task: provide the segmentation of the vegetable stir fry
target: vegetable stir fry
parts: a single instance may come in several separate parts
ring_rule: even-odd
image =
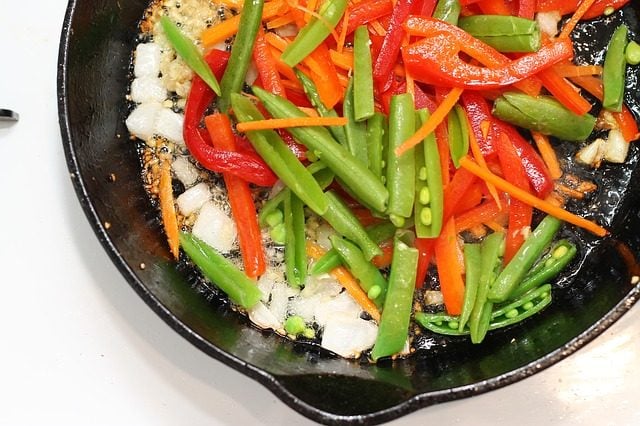
[[[581,145],[575,160],[587,169],[605,162],[624,163],[630,143],[639,138],[635,117],[623,103],[627,68],[640,62],[640,48],[625,24],[615,30],[601,63],[575,63],[571,33],[581,21],[615,13],[629,1],[575,0],[237,0],[166,0],[153,3],[142,25],[142,41],[136,48],[130,99],[136,105],[126,122],[131,134],[144,141],[143,157],[147,190],[157,199],[171,254],[191,263],[240,310],[245,312],[256,325],[302,341],[314,342],[344,357],[367,356],[371,361],[410,354],[415,331],[467,338],[477,345],[492,331],[522,322],[551,304],[555,280],[580,252],[570,237],[559,239],[560,230],[581,228],[600,238],[609,234],[603,226],[564,207],[569,199],[582,200],[598,186],[568,173],[554,146],[564,140]]]

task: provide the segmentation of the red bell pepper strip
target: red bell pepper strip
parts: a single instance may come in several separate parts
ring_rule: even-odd
[[[393,74],[393,69],[397,62],[398,57],[400,53],[400,49],[404,35],[403,24],[411,12],[416,0],[397,0],[392,12],[391,17],[382,45],[380,52],[376,58],[373,70],[374,81],[380,92],[384,92],[389,88]]]
[[[456,216],[456,229],[458,233],[486,223],[496,219],[502,211],[497,204],[495,200],[490,199],[474,208]],[[505,202],[502,198],[500,202]]]
[[[238,239],[243,260],[245,272],[250,278],[256,278],[263,274],[266,269],[264,250],[262,244],[261,232],[258,222],[253,196],[248,183],[240,178],[229,173],[222,173],[229,200],[234,221],[235,221],[238,234]],[[228,115],[217,113],[204,118],[205,124],[210,134],[215,148],[230,151],[236,151],[235,138]]]
[[[286,98],[286,93],[279,73],[276,67],[276,62],[271,53],[268,45],[264,37],[264,32],[261,27],[254,42],[253,53],[254,62],[258,71],[258,77],[263,88],[275,94]]]
[[[534,19],[535,11],[537,4],[537,0],[519,0],[518,5],[517,16],[528,19]]]
[[[419,254],[416,278],[416,288],[422,288],[424,285],[430,264],[433,256],[436,239],[422,238],[416,238],[414,241],[414,247],[418,250]]]
[[[460,315],[463,303],[465,286],[462,277],[462,266],[458,254],[459,250],[454,218],[452,218],[444,225],[441,234],[436,241],[435,246],[435,255],[440,287],[443,297],[446,310],[451,315]]]
[[[229,173],[260,186],[272,186],[278,179],[260,157],[254,154],[235,152],[217,149],[208,144],[201,132],[200,124],[207,109],[215,97],[215,93],[210,89],[206,83],[196,75],[192,81],[192,85],[185,108],[185,116],[183,134],[187,148],[196,160],[204,167],[209,170],[222,173]],[[229,57],[228,53],[213,49],[205,58],[217,78],[220,78],[226,66]]]
[[[476,3],[479,8],[483,14],[490,15],[504,15],[509,16],[514,15],[512,8],[503,0],[481,0]]]
[[[549,171],[543,160],[533,147],[528,143],[516,129],[512,126],[494,118],[494,124],[500,133],[506,134],[512,145],[514,146],[531,185],[539,198],[545,198],[553,189],[554,184]]]
[[[406,69],[413,75],[416,80],[448,87],[458,87],[470,89],[491,89],[511,85],[532,76],[556,63],[573,56],[573,48],[570,40],[561,40],[544,46],[536,52],[521,57],[501,66],[489,68],[470,64],[463,61],[459,56],[460,51],[466,53],[483,63],[482,58],[486,59],[487,46],[478,40],[470,37],[474,42],[469,45],[446,34],[438,34],[403,49],[402,54]]]
[[[454,214],[457,210],[458,205],[465,196],[468,191],[477,181],[476,176],[464,169],[458,169],[451,180],[451,181],[444,189],[444,204],[443,221],[448,221]]]
[[[510,198],[509,203],[509,213],[508,230],[505,243],[504,263],[506,264],[511,260],[525,240],[525,233],[530,226],[533,212],[533,208],[529,205],[515,198]],[[502,132],[496,140],[498,156],[504,177],[507,181],[524,190],[529,191],[529,183],[521,162],[515,148],[511,143],[508,136]]]
[[[364,0],[347,9],[347,14],[348,18],[346,32],[347,35],[353,33],[357,27],[392,13],[393,9],[393,2],[390,0]],[[342,33],[343,26],[346,19],[343,19],[335,30],[338,34]]]
[[[490,125],[493,119],[489,105],[485,98],[476,92],[465,91],[461,96],[461,103],[467,115],[471,129],[475,136],[483,156],[488,157],[496,153],[493,140],[494,136],[492,131],[485,132],[484,126]]]
[[[546,12],[557,11],[563,15],[569,14],[575,12],[581,0],[537,0],[537,12]],[[629,0],[596,0],[594,4],[589,9],[581,19],[586,20],[591,19],[602,15],[607,7],[612,7],[616,10],[629,3]]]
[[[406,93],[406,79],[400,82],[394,81],[391,87],[385,92],[378,96],[383,110],[388,116],[391,97],[395,95]],[[417,83],[414,87],[414,105],[416,109],[428,108],[431,112],[438,106],[429,97],[421,87]]]
[[[421,16],[432,17],[433,13],[438,2],[438,0],[419,0],[414,6],[412,14]]]
[[[541,81],[545,88],[561,103],[570,110],[578,115],[583,115],[587,113],[591,110],[592,106],[586,99],[582,97],[576,88],[564,78],[559,75],[552,67],[548,69],[541,71],[537,76]]]

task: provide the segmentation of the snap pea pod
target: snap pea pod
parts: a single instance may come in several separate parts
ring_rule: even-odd
[[[443,217],[443,187],[439,152],[435,136],[432,132],[415,150],[416,160],[416,190],[414,214],[415,218],[415,227],[417,236],[421,238],[434,238],[439,236],[442,227]],[[417,110],[417,123],[420,127],[429,118],[429,112],[425,109]]]
[[[544,285],[528,294],[524,297],[491,313],[488,330],[494,330],[519,323],[539,312],[551,303],[551,285]],[[417,312],[414,317],[419,324],[426,329],[439,334],[454,336],[463,336],[471,333],[468,327],[460,329],[459,324],[459,317],[455,316],[451,316],[444,313],[433,314],[429,314],[422,312]]]
[[[476,38],[488,44],[497,50],[503,52],[534,52],[538,51],[541,45],[541,34],[538,23],[534,20],[513,16],[491,15],[476,15],[461,18],[458,23],[459,27]]]
[[[325,106],[320,97],[314,82],[302,72],[296,69],[294,71],[303,88],[304,92],[311,103],[318,112],[319,115],[323,117],[338,117],[338,113],[333,109],[329,109]],[[329,126],[328,128],[333,137],[342,145],[346,147],[346,137],[344,129],[344,126]]]
[[[467,154],[469,149],[469,127],[465,112],[458,104],[450,112],[448,115],[448,125],[449,145],[452,161],[457,169],[459,166],[459,160]]]
[[[221,92],[220,86],[213,72],[206,62],[198,49],[194,44],[192,40],[185,36],[179,28],[168,17],[163,15],[160,19],[160,22],[167,39],[178,54],[191,69],[219,96]]]
[[[532,269],[514,291],[511,297],[518,298],[533,288],[556,277],[571,261],[577,253],[577,249],[575,245],[566,240],[560,240],[553,245],[548,252]]]
[[[370,299],[379,307],[383,306],[387,290],[387,282],[378,269],[370,262],[365,258],[363,253],[356,245],[345,239],[336,235],[329,237],[332,245],[347,268],[359,282],[361,287],[367,294]]]
[[[622,108],[626,76],[626,66],[625,49],[627,46],[627,38],[628,30],[625,24],[621,24],[614,32],[607,48],[604,62],[602,79],[603,83],[603,107],[611,111],[620,112]]]
[[[415,197],[415,154],[413,148],[400,156],[395,155],[395,149],[415,133],[415,114],[413,97],[409,94],[394,95],[391,99],[389,117],[389,146],[387,158],[387,167],[386,184],[389,194],[389,205],[387,211],[392,222],[398,227],[402,227],[406,219],[412,216]]]
[[[354,39],[354,66],[353,70],[354,116],[355,120],[359,122],[369,119],[375,113],[374,102],[372,60],[369,35],[367,26],[362,25],[355,30]]]
[[[285,198],[291,190],[289,188],[285,187],[273,197],[266,201],[260,209],[258,216],[260,226],[263,227],[268,224],[274,226],[273,224],[269,224],[269,217],[271,217],[274,212],[281,212],[280,208]],[[306,170],[314,176],[320,187],[323,190],[330,185],[334,177],[333,172],[327,169],[323,163],[318,161],[309,165]]]
[[[488,295],[488,299],[493,302],[497,303],[507,301],[517,286],[523,279],[532,266],[552,240],[558,231],[562,223],[560,220],[548,214],[540,223],[525,241],[509,263],[508,263],[492,285]]]
[[[304,283],[307,273],[306,241],[305,232],[305,224],[304,207],[302,201],[294,194],[290,192],[288,196],[284,200],[285,250],[284,254],[285,264],[285,269],[288,283],[294,287],[300,287]]]
[[[382,183],[383,179],[383,166],[384,136],[386,132],[386,117],[381,112],[377,112],[367,120],[367,132],[366,139],[368,143],[367,149],[369,169],[373,172],[375,176],[379,178]]]
[[[220,83],[221,87],[221,94],[217,105],[220,112],[226,113],[231,105],[231,95],[236,94],[241,92],[252,57],[253,48],[262,20],[262,13],[264,4],[264,0],[244,0],[237,35],[236,33],[235,41],[232,46],[229,61]]]
[[[417,265],[419,255],[418,250],[408,245],[409,241],[413,236],[411,232],[399,229],[394,239],[393,258],[389,277],[387,295],[384,303],[385,307],[381,316],[376,342],[371,353],[372,360],[377,360],[382,357],[394,355],[402,350],[407,340],[408,330],[411,314],[415,284]]]
[[[321,258],[316,261],[310,269],[310,274],[314,275],[326,273],[339,266],[342,265],[342,261],[336,250],[332,249],[324,254]],[[395,234],[396,226],[389,222],[384,222],[382,223],[373,225],[367,228],[366,231],[370,238],[377,244],[379,244],[389,239]]]
[[[465,277],[465,281],[464,300],[459,322],[459,329],[461,332],[466,325],[471,315],[476,299],[481,272],[481,245],[466,243],[464,247]]]
[[[227,295],[232,302],[246,309],[249,309],[259,302],[262,297],[262,293],[258,288],[255,282],[248,278],[246,274],[235,266],[226,258],[211,247],[191,234],[191,233],[180,232],[180,245],[184,251],[193,262],[202,272],[207,279],[208,279]]]
[[[274,172],[285,184],[294,193],[308,206],[315,212],[320,215],[326,212],[328,208],[328,201],[325,196],[322,189],[309,171],[305,168],[275,131],[267,130],[247,132],[247,137],[258,153]],[[241,95],[233,93],[231,97],[234,113],[239,121],[253,121],[265,118],[249,99]]]
[[[342,181],[356,197],[377,211],[385,211],[389,195],[387,190],[377,177],[343,147],[332,138],[327,129],[320,127],[298,127],[289,129],[290,133],[301,143],[316,154]],[[276,118],[303,117],[307,115],[289,101],[257,87],[253,87],[254,94],[260,99],[267,110]]]
[[[585,141],[594,129],[596,118],[589,114],[579,115],[575,114],[553,98],[548,96],[540,96],[534,97],[521,93],[507,92],[494,101],[493,113],[497,118],[523,128],[569,141]]]
[[[449,23],[453,25],[457,25],[459,17],[461,10],[461,4],[459,0],[439,0],[434,10],[432,17]]]
[[[343,104],[343,115],[348,121],[344,128],[346,137],[347,147],[352,155],[368,168],[368,150],[366,136],[366,122],[356,121],[355,108],[354,85],[355,79],[351,77],[345,92]]]
[[[321,19],[314,17],[300,30],[293,42],[286,47],[281,56],[281,60],[290,67],[294,67],[305,58],[325,40],[335,28],[345,11],[348,3],[347,0],[325,0],[319,8],[318,13]]]
[[[504,249],[505,235],[501,232],[495,232],[485,238],[481,245],[481,271],[478,283],[478,289],[476,295],[476,299],[468,322],[472,341],[474,343],[480,343],[484,338],[489,328],[493,303],[487,300],[487,295],[492,284],[500,271]]]

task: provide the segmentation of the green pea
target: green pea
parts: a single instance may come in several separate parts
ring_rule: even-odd
[[[302,333],[306,330],[306,325],[304,319],[299,316],[295,315],[286,319],[284,326],[287,333],[293,335],[298,335]]]
[[[505,317],[510,319],[513,318],[517,317],[519,315],[519,311],[517,309],[513,309],[509,311],[505,314]]]
[[[312,328],[306,327],[302,334],[305,338],[310,339],[314,339],[316,335],[315,334],[315,330],[312,329]]]
[[[631,65],[636,65],[640,63],[640,44],[634,41],[630,41],[626,47],[625,54],[626,62]]]
[[[382,289],[380,286],[376,285],[375,285],[371,287],[368,292],[367,295],[369,299],[373,300],[377,299],[380,295],[382,291]]]
[[[427,181],[428,173],[427,168],[423,166],[424,167],[420,167],[418,177],[420,181]]]
[[[569,252],[569,248],[563,245],[561,245],[554,250],[553,255],[552,255],[554,259],[559,259],[563,257]]]
[[[448,327],[452,329],[457,330],[459,327],[459,322],[457,321],[449,321],[448,323]]]
[[[420,221],[423,225],[428,226],[432,224],[433,217],[431,208],[426,207],[421,210],[420,215]]]
[[[270,236],[274,243],[279,244],[284,244],[285,240],[285,237],[286,233],[284,224],[283,222],[273,227],[270,231]]]
[[[424,205],[428,205],[431,199],[430,194],[429,188],[425,186],[426,187],[421,188],[420,192],[419,193],[419,199],[420,203]]]
[[[533,308],[534,307],[534,303],[532,302],[527,302],[527,303],[523,305],[523,309],[527,311]]]
[[[272,212],[265,218],[265,222],[271,227],[275,227],[283,222],[284,217],[282,211],[278,209]]]

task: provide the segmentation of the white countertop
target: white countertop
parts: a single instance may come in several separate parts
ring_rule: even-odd
[[[63,424],[67,426],[93,424],[134,424],[143,425],[312,424],[279,401],[260,385],[205,355],[171,330],[142,302],[113,266],[94,235],[80,207],[68,176],[57,122],[56,69],[59,35],[67,2],[63,0],[13,2],[0,13],[0,108],[10,108],[20,113],[20,121],[12,125],[0,124],[2,208],[0,212],[0,262],[2,269],[0,308],[0,425]],[[484,395],[431,407],[391,423],[396,425],[431,424],[499,424],[508,422],[521,425],[640,424],[640,306],[633,310],[599,338],[564,361],[535,376],[508,387]]]

